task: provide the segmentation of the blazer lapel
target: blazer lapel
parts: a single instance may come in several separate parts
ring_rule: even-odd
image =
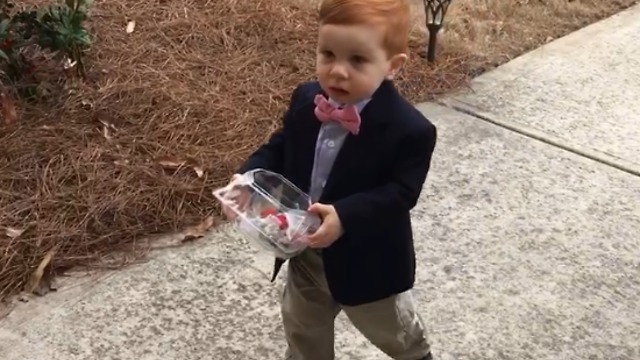
[[[296,148],[301,150],[293,156],[297,157],[295,162],[296,166],[295,172],[298,186],[306,192],[310,189],[311,176],[314,163],[317,138],[321,125],[320,121],[316,119],[314,112],[314,105],[312,103],[304,106],[298,110],[297,118],[302,120],[297,126],[295,134],[297,144]]]

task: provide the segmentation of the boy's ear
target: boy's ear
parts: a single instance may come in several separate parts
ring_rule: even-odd
[[[399,73],[402,69],[406,62],[408,57],[406,53],[401,53],[393,56],[390,61],[390,67],[386,77],[389,80],[393,80]]]

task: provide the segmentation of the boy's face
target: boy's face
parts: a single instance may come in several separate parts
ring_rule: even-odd
[[[328,24],[320,26],[319,33],[316,69],[321,87],[331,98],[340,103],[349,104],[355,103],[371,96],[377,89],[385,78],[392,79],[401,68],[407,58],[406,54],[399,54],[389,57],[383,46],[383,28],[367,25],[332,25]]]

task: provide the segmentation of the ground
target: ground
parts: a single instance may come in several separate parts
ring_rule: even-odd
[[[18,126],[0,130],[0,228],[20,230],[7,232],[0,249],[6,255],[0,261],[0,298],[21,291],[49,253],[52,263],[43,270],[64,270],[75,265],[119,266],[148,253],[147,235],[179,230],[217,214],[217,205],[209,191],[226,181],[240,161],[278,126],[278,118],[294,85],[313,76],[315,26],[313,5],[307,2],[278,0],[256,2],[248,0],[192,1],[95,1],[89,26],[96,42],[87,57],[89,80],[70,79],[36,104],[20,103]],[[429,66],[421,56],[425,47],[420,4],[415,2],[415,23],[410,64],[397,85],[413,102],[425,101],[466,85],[468,80],[526,51],[633,4],[635,0],[605,2],[589,0],[563,1],[531,1],[489,0],[480,3],[462,0],[453,2],[441,38],[438,62]],[[131,20],[137,25],[131,34],[124,30]],[[38,5],[45,0],[28,0],[23,6]],[[185,165],[175,172],[176,163]]]
[[[639,141],[640,83],[640,9],[639,5],[550,43],[474,79],[468,87],[416,107],[439,128],[439,139],[430,174],[412,217],[416,242],[417,278],[414,294],[419,312],[425,320],[436,360],[636,360],[640,358],[640,185]],[[281,359],[285,347],[278,306],[285,274],[273,284],[268,282],[273,258],[257,250],[226,225],[217,227],[198,241],[180,247],[152,252],[150,261],[119,271],[85,273],[77,268],[60,278],[59,291],[43,297],[25,296],[11,304],[14,310],[0,322],[0,358],[8,360],[161,359]],[[364,360],[388,359],[357,332],[342,313],[335,322],[337,359]],[[592,51],[605,43],[607,51]]]

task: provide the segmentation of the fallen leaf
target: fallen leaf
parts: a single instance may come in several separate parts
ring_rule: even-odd
[[[183,232],[186,238],[182,241],[187,241],[192,239],[197,238],[203,237],[206,233],[214,224],[214,220],[213,216],[208,216],[203,222],[196,226],[186,228]]]
[[[135,30],[136,22],[132,20],[133,21],[129,21],[127,25],[126,30],[127,33],[131,33]]]
[[[105,127],[110,128],[117,131],[117,129],[114,124],[105,120],[101,118],[98,118],[98,121]]]
[[[105,139],[110,140],[112,138],[109,132],[109,128],[105,126],[102,129],[101,134],[102,132],[103,137],[105,137]]]
[[[27,285],[27,291],[30,293],[35,293],[39,295],[43,295],[51,289],[51,285],[52,279],[51,273],[47,270],[50,268],[51,262],[56,251],[55,248],[48,251],[34,273],[32,274],[30,279]]]
[[[185,165],[186,161],[177,159],[178,158],[170,157],[159,157],[154,160],[158,163],[158,164],[164,168],[169,169],[176,169],[181,167]]]
[[[8,227],[5,229],[6,236],[10,237],[10,238],[14,239],[18,237],[23,234],[25,230],[23,229],[19,229]]]
[[[186,159],[185,165],[191,167],[199,178],[200,178],[205,175],[204,174],[204,170],[203,168],[195,158],[190,157]]]
[[[214,224],[214,218],[211,216],[206,218],[203,222],[195,226],[188,227],[179,233],[167,234],[157,237],[153,239],[149,239],[151,249],[157,249],[166,248],[179,246],[188,241],[203,237]]]
[[[82,106],[88,109],[92,109],[93,108],[93,104],[90,101],[86,100],[82,100],[81,103]]]
[[[6,125],[10,125],[14,123],[17,119],[17,113],[15,105],[15,101],[8,93],[5,89],[0,89],[0,105],[2,108],[2,113],[4,118],[4,122]]]
[[[67,70],[71,69],[77,65],[77,61],[74,61],[69,58],[65,58],[65,60],[63,66],[65,70]]]
[[[111,130],[116,131],[117,131],[117,128],[111,123],[107,121],[100,118],[98,120],[102,125],[102,134],[107,140],[111,140],[112,139]]]
[[[175,157],[169,156],[164,156],[158,157],[154,160],[158,164],[165,169],[170,170],[176,170],[182,168],[191,168],[200,179],[204,174],[204,169],[198,162],[198,161],[192,158],[180,159]]]

